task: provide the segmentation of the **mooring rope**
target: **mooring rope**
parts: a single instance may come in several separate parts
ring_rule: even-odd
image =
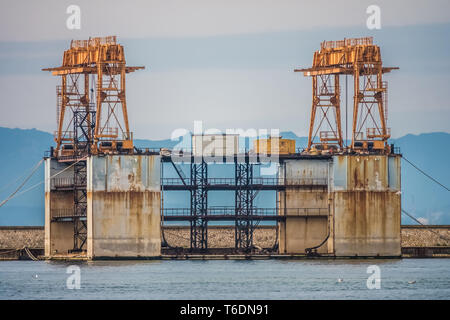
[[[31,259],[34,261],[38,261],[39,259],[36,258],[31,252],[28,248],[29,247],[25,247],[23,248],[24,250],[30,258]]]

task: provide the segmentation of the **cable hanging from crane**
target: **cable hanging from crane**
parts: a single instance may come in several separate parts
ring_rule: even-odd
[[[43,162],[45,160],[41,159],[38,163],[33,169],[31,173],[25,180],[13,193],[0,203],[0,207],[1,207],[5,204],[12,199],[33,189],[41,185],[45,182],[45,178],[44,180],[40,182],[21,192],[18,192],[31,177],[36,171]],[[86,157],[84,157],[71,164],[71,165],[60,171],[55,174],[47,179],[49,180],[59,175],[67,170],[72,167],[79,162],[82,161],[86,160]]]
[[[0,188],[0,193],[12,186],[13,186],[20,181],[25,178],[34,167],[34,165],[29,171],[23,172],[25,173],[16,179],[5,185]]]
[[[447,238],[441,235],[441,234],[430,229],[431,227],[424,224],[403,209],[401,209],[402,212],[409,217],[419,224],[427,228],[433,233],[434,233],[440,237],[442,239],[446,241],[450,241],[450,239]]]
[[[33,175],[43,162],[45,160],[41,159],[33,168],[30,174],[26,178],[7,198],[0,203],[0,207],[1,207],[16,195],[16,194],[28,181]]]
[[[434,182],[436,183],[448,191],[450,191],[450,189],[432,177],[417,166],[405,157],[403,155],[402,158],[417,170],[424,175]],[[419,224],[425,227],[430,228],[430,227],[424,224],[403,209],[401,209],[403,213],[412,219]],[[430,229],[428,230],[436,234],[442,239],[446,241],[450,241],[450,239],[449,239]]]
[[[406,158],[403,155],[402,158],[417,170],[430,179],[448,191],[450,191],[450,188],[449,188],[438,181],[422,170]]]

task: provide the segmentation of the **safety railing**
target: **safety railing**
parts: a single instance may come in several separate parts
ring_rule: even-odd
[[[241,210],[237,209],[234,207],[209,207],[206,212],[207,215],[218,216],[235,216],[238,212],[238,215],[243,215],[266,216],[273,216],[277,215],[277,208],[252,208],[248,210],[241,209]],[[164,216],[189,216],[193,215],[193,211],[189,208],[164,208],[163,211]],[[201,215],[201,213],[198,214]]]
[[[108,44],[116,44],[116,36],[108,36],[106,37],[100,37],[92,38],[88,40],[72,40],[71,43],[71,48],[86,48],[90,46],[96,46]]]
[[[57,219],[82,217],[86,217],[86,210],[79,210],[77,211],[73,208],[64,208],[60,209],[51,209],[50,211],[52,220],[53,219]]]
[[[161,181],[161,185],[169,186],[176,185],[174,186],[180,185],[184,185],[183,180],[180,178],[162,178]],[[184,180],[186,184],[190,185],[190,178],[189,178],[184,179]]]
[[[325,186],[329,183],[327,178],[297,178],[299,179],[292,178],[288,178],[286,179],[285,180],[285,185],[296,186],[312,186],[310,185],[317,186]]]
[[[118,128],[116,127],[106,127],[100,130],[100,132],[99,137],[106,138],[117,139],[118,135]]]
[[[373,37],[365,37],[361,38],[351,38],[342,40],[334,41],[323,41],[321,44],[321,49],[326,49],[342,47],[346,46],[367,45],[372,45],[373,43]]]
[[[287,208],[283,209],[271,208],[253,208],[247,209],[241,208],[241,209],[231,206],[227,207],[209,207],[206,212],[206,215],[217,216],[243,216],[247,215],[254,216],[275,216],[279,215],[294,216],[327,216],[329,212],[328,208]],[[193,215],[193,212],[191,208],[163,208],[163,215],[166,217],[171,217],[175,216],[188,217]],[[197,215],[205,215],[201,212],[198,212]]]
[[[332,131],[321,131],[320,134],[320,140],[323,141],[337,141],[338,139],[336,132]]]
[[[395,147],[394,145],[394,149],[393,147],[392,152],[395,154],[401,154],[401,150],[400,147]]]
[[[61,140],[66,141],[73,141],[74,137],[74,131],[63,131],[61,134]],[[54,131],[54,138],[55,140],[58,139],[58,131]]]
[[[327,178],[269,178],[257,177],[252,179],[250,185],[287,185],[294,186],[298,185],[302,186],[313,185],[327,185]],[[212,186],[219,186],[223,185],[232,186],[236,185],[235,178],[207,178],[207,185]],[[161,178],[161,185],[171,186],[184,185],[182,178]],[[188,185],[192,184],[190,178],[187,178],[183,181]]]
[[[280,214],[284,215],[293,216],[327,216],[329,212],[328,208],[288,208],[284,209],[280,209]]]
[[[379,137],[381,137],[383,136],[382,129],[380,128],[367,128],[366,131],[366,135],[368,139]],[[390,137],[391,133],[391,128],[386,128],[386,135]]]

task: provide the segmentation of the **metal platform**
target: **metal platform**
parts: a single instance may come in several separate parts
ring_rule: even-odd
[[[277,191],[285,190],[287,186],[292,187],[327,187],[327,179],[312,178],[298,179],[269,178],[253,177],[250,184],[238,185],[235,178],[208,178],[205,187],[209,190],[235,190],[239,189],[256,190],[279,190]],[[161,181],[162,190],[190,190],[198,188],[198,185],[193,184],[189,178],[163,178]]]
[[[284,209],[270,208],[251,208],[249,214],[239,214],[235,207],[210,207],[202,218],[211,221],[234,221],[238,219],[248,220],[269,221],[282,221],[286,219],[286,216],[301,216],[305,217],[322,216],[328,216],[328,208],[288,208]],[[189,221],[194,218],[190,208],[164,208],[162,211],[163,221]]]

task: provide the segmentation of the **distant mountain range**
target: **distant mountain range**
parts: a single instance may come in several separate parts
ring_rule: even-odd
[[[44,152],[53,144],[53,136],[49,133],[33,129],[13,129],[0,127],[0,148],[1,152],[0,165],[0,201],[6,198],[20,183],[20,177],[24,178],[30,172],[32,167],[44,156]],[[450,193],[427,178],[403,160],[402,162],[402,205],[404,209],[417,217],[430,224],[450,224]],[[450,134],[439,132],[416,135],[409,134],[400,138],[391,140],[406,158],[446,186],[450,186]],[[44,170],[42,165],[22,190],[38,185],[37,187],[16,197],[0,208],[0,225],[44,225],[44,189],[43,184]],[[172,148],[179,142],[169,140],[154,140],[136,139],[134,144],[138,147],[157,148]],[[165,198],[166,207],[189,207],[187,195],[177,195]],[[295,139],[297,147],[306,147],[307,138],[299,137],[292,132],[281,132],[282,138]],[[233,206],[232,195],[218,194],[214,201],[223,205],[227,202]],[[402,224],[415,224],[410,218],[402,215]],[[268,197],[259,201],[269,201]]]

